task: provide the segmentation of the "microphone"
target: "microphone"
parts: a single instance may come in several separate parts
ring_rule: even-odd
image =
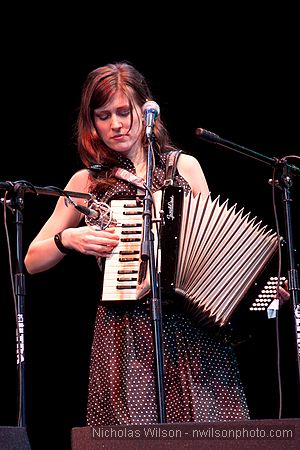
[[[214,142],[212,143],[220,142],[222,141],[221,137],[214,133],[206,130],[202,128],[197,128],[196,131],[196,136],[200,138],[209,142]]]
[[[93,226],[97,226],[99,230],[103,230],[111,225],[110,224],[116,225],[116,221],[113,218],[112,210],[109,205],[103,202],[99,202],[95,198],[91,204],[92,208],[86,207],[82,205],[79,205],[74,202],[73,205],[78,211],[85,215],[85,221],[87,225]]]
[[[160,113],[160,108],[158,104],[156,102],[152,101],[148,101],[143,105],[142,110],[146,123],[146,135],[148,139],[150,138],[152,134],[155,121],[157,117]]]
[[[77,210],[85,215],[86,217],[91,219],[98,220],[100,216],[100,211],[96,211],[96,210],[80,205],[76,204],[74,205]]]

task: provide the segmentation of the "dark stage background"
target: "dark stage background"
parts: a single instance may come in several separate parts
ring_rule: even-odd
[[[161,20],[128,33],[128,22],[105,29],[90,22],[90,29],[84,30],[70,19],[66,21],[14,24],[3,48],[2,117],[3,132],[0,181],[26,180],[37,186],[53,185],[63,188],[72,174],[81,167],[77,156],[73,133],[82,84],[89,71],[103,64],[125,59],[133,63],[147,78],[175,143],[200,161],[213,195],[219,194],[249,211],[273,228],[275,224],[272,205],[272,193],[268,180],[272,175],[271,168],[245,156],[198,140],[195,136],[195,128],[201,127],[214,132],[224,138],[269,156],[299,155],[299,73],[296,61],[296,39],[290,13],[280,17],[266,30],[264,20],[249,24],[244,16],[229,28],[223,23],[211,22],[208,31],[200,30],[202,22],[182,17],[181,24],[168,19],[168,29]],[[65,257],[58,266],[46,273],[26,277],[25,332],[27,424],[33,448],[53,448],[55,441],[67,450],[71,428],[85,425],[85,411],[89,355],[97,302],[100,292],[98,281],[99,273],[94,259],[79,254]],[[263,312],[255,317],[243,311],[236,317],[241,342],[236,349],[253,419],[278,418],[279,404],[276,350],[275,322],[267,320]],[[0,285],[1,373],[1,426],[16,425],[17,383],[16,374],[14,310],[10,284],[8,255],[1,206],[1,268]],[[289,312],[287,307],[280,320],[283,397],[282,417],[296,417],[294,356]],[[54,208],[55,198],[25,194],[23,252]],[[292,186],[295,247],[299,249],[299,176]],[[7,219],[12,248],[13,271],[15,258],[15,227],[12,213],[8,209]],[[284,234],[282,195],[278,191],[276,195],[282,234]],[[264,276],[277,273],[277,260],[269,264]],[[286,249],[283,249],[283,273],[287,270]],[[182,32],[183,23],[189,29],[188,34]],[[282,26],[288,26],[283,37]]]

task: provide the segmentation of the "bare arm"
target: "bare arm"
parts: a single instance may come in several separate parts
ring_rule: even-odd
[[[35,273],[47,270],[57,264],[65,255],[59,251],[54,242],[54,235],[62,231],[62,242],[65,247],[76,250],[85,254],[97,256],[107,256],[118,241],[117,235],[110,229],[103,231],[96,230],[96,227],[84,226],[78,228],[82,215],[71,205],[66,207],[63,196],[59,198],[52,214],[30,245],[24,261],[26,268],[29,273]],[[64,190],[88,193],[88,173],[85,169],[73,175]],[[84,200],[76,198],[76,202],[83,204]]]
[[[192,156],[185,154],[181,154],[178,160],[178,170],[181,176],[184,177],[191,187],[192,191],[194,195],[200,193],[204,196],[208,195],[209,193],[207,182],[201,167],[197,159]]]

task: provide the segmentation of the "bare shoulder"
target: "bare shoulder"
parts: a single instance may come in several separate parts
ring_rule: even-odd
[[[182,170],[186,172],[187,171],[197,174],[197,173],[201,173],[201,176],[204,176],[201,166],[198,160],[194,157],[190,155],[182,153],[179,158],[178,161],[178,170],[180,171]]]
[[[182,153],[178,160],[178,170],[181,176],[188,182],[191,187],[194,194],[195,195],[200,192],[203,195],[208,195],[209,191],[206,179],[200,164],[198,160],[194,157],[190,155]]]
[[[82,169],[74,174],[70,179],[65,188],[67,190],[82,192],[86,192],[86,194],[89,190],[89,173],[87,169]]]
[[[190,155],[183,153],[181,153],[179,158],[178,163],[179,164],[183,167],[183,166],[190,167],[188,166],[192,167],[195,164],[199,164],[198,160],[194,157]]]

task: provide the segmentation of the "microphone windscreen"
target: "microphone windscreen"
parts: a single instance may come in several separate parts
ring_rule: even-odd
[[[154,112],[158,115],[160,114],[160,108],[158,104],[154,101],[147,101],[142,107],[143,114],[144,113],[149,111]]]

